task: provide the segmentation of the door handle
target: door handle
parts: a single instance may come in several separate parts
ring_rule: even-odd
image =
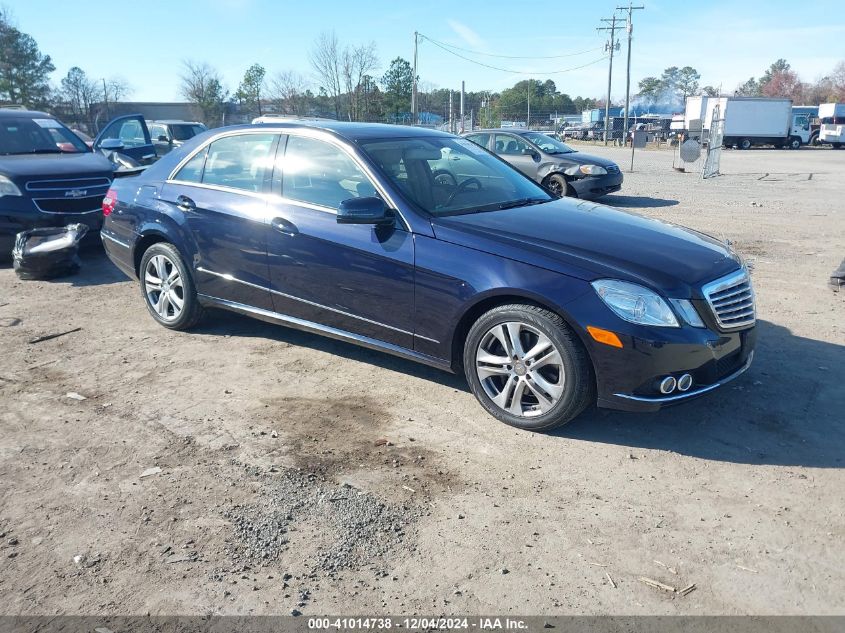
[[[271,224],[272,228],[281,233],[290,236],[294,236],[298,234],[298,229],[292,222],[280,217],[276,217],[271,220]]]
[[[179,195],[176,199],[177,207],[184,211],[193,211],[196,209],[196,205],[194,201],[190,198],[184,195]]]

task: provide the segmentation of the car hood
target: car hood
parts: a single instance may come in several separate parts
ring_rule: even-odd
[[[612,166],[616,166],[615,162],[605,158],[576,151],[571,153],[561,154],[547,154],[548,158],[551,160],[580,165],[592,164],[604,167]]]
[[[0,173],[16,181],[27,181],[31,179],[100,176],[112,176],[112,166],[109,160],[100,153],[87,152],[76,154],[36,154],[0,156]]]
[[[438,239],[554,270],[588,281],[600,278],[616,278],[645,284],[676,298],[689,298],[700,284],[738,269],[741,265],[736,255],[716,239],[686,228],[590,202],[561,199],[542,204],[506,210],[436,218],[432,220],[433,231]]]

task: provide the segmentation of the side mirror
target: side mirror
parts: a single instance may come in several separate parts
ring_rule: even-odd
[[[125,148],[123,141],[119,139],[113,138],[107,138],[100,142],[99,149],[107,151],[119,151]]]
[[[168,142],[169,140],[167,136],[162,134],[163,135],[159,135],[157,139],[160,142]]]
[[[375,197],[350,198],[341,202],[337,212],[337,224],[365,224],[384,225],[393,224],[394,220],[393,212],[389,210],[382,199]]]

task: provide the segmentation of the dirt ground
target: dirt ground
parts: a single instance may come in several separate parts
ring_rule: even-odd
[[[738,381],[702,399],[652,415],[591,410],[555,434],[521,433],[485,415],[460,378],[339,342],[223,313],[213,313],[195,333],[173,333],[155,324],[143,307],[140,292],[97,251],[85,253],[81,274],[52,282],[19,281],[10,267],[0,268],[0,607],[1,614],[288,614],[473,614],[845,614],[845,293],[835,295],[824,282],[845,255],[845,150],[724,151],[721,177],[708,181],[672,170],[672,151],[641,150],[621,192],[605,202],[671,222],[684,224],[730,240],[752,263],[759,305],[759,347],[752,369]],[[580,147],[616,159],[627,173],[631,153],[623,149]],[[640,576],[680,589],[696,584],[685,596],[647,585]],[[82,328],[49,341],[29,343],[38,336]]]

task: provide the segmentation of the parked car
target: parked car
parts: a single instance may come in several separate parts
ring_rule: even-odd
[[[123,272],[140,281],[141,296],[152,318],[165,327],[182,331],[196,325],[206,308],[221,308],[375,349],[449,371],[464,372],[471,389],[485,409],[501,421],[526,429],[548,429],[573,419],[589,404],[628,410],[653,410],[706,393],[741,374],[750,364],[755,343],[755,311],[750,279],[739,257],[719,241],[696,232],[603,206],[560,199],[469,140],[432,130],[399,126],[334,122],[321,124],[274,124],[218,129],[199,135],[137,176],[116,181],[103,202],[103,243],[110,258]],[[434,177],[435,166],[448,159],[468,168],[455,183]]]
[[[467,132],[464,137],[493,152],[534,180],[560,196],[569,196],[587,199],[593,199],[621,189],[623,175],[618,166],[611,160],[579,152],[546,134],[527,130],[492,129]],[[465,165],[457,165],[459,172],[466,173]]]
[[[93,149],[98,151],[119,149],[122,154],[143,165],[148,165],[154,162],[158,157],[145,118],[140,114],[131,114],[117,117],[113,119],[102,129],[93,142]]]
[[[0,258],[9,259],[17,232],[40,227],[56,227],[80,222],[97,231],[102,223],[101,204],[112,180],[114,170],[111,162],[101,153],[94,153],[77,135],[50,114],[34,111],[0,109]]]
[[[203,123],[178,120],[155,120],[146,122],[157,156],[163,156],[190,139],[208,129]]]

